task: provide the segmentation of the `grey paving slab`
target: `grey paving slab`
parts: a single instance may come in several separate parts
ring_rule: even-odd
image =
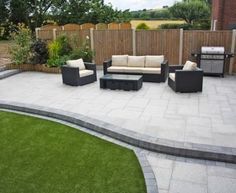
[[[236,179],[227,178],[223,177],[214,176],[210,176],[208,179],[208,193],[235,193],[236,191]],[[225,185],[222,185],[223,184]]]
[[[229,165],[223,162],[208,161],[202,160],[193,159],[177,157],[174,159],[169,156],[162,154],[153,153],[149,152],[147,158],[150,163],[152,167],[158,183],[159,192],[178,193],[235,193],[236,187],[236,165],[234,164]]]
[[[206,185],[189,182],[176,180],[173,180],[173,182],[171,184],[169,192],[172,193],[207,193],[207,187]]]

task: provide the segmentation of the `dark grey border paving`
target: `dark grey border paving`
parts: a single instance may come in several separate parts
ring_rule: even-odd
[[[151,166],[148,161],[145,154],[141,153],[137,151],[135,151],[135,153],[139,161],[142,168],[142,170],[144,175],[147,191],[147,193],[158,193],[158,188],[155,176]]]
[[[227,162],[232,163],[236,163],[236,148],[224,147],[207,145],[182,142],[167,140],[149,136],[132,131],[95,119],[79,114],[52,108],[45,107],[28,104],[19,103],[4,101],[0,101],[0,108],[19,111],[50,117],[69,122],[92,130],[102,134],[135,146],[160,153],[170,154],[172,155],[193,158]]]
[[[9,70],[5,69],[2,71],[0,71],[0,80],[3,79],[4,79],[17,74],[21,72],[19,69],[13,69]]]

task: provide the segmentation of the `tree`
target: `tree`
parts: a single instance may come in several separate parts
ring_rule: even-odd
[[[210,8],[209,4],[202,0],[183,0],[185,1],[176,3],[171,7],[169,9],[172,15],[177,18],[180,18],[186,21],[187,23],[191,24],[195,23],[193,22],[198,20],[205,19],[209,19],[210,17]]]
[[[27,25],[28,26],[30,22],[29,21],[29,11],[27,5],[27,1],[15,0],[10,0],[9,6],[10,10],[10,21],[14,23],[14,24],[23,23]]]
[[[68,0],[64,2],[65,3],[55,5],[52,10],[53,16],[53,20],[54,20],[61,24],[70,23],[95,23],[93,24],[104,22],[102,23],[107,23],[115,21],[119,22],[121,21],[125,21],[129,20],[129,12],[128,10],[124,11],[120,11],[113,8],[111,4],[106,5],[103,0]]]
[[[8,18],[8,14],[7,3],[9,1],[4,0],[0,0],[0,25],[6,22]]]

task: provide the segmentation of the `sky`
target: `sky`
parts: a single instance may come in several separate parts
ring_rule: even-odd
[[[174,2],[179,1],[177,0],[106,0],[103,2],[108,3],[110,2],[113,6],[115,8],[122,9],[120,10],[130,9],[131,11],[135,10],[150,9],[162,8],[165,4],[166,5],[170,6],[174,4]]]

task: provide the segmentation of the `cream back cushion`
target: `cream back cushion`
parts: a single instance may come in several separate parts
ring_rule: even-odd
[[[128,61],[128,55],[113,55],[112,58],[112,66],[123,66],[127,67]]]
[[[187,61],[186,60],[185,66],[184,64],[183,70],[192,70],[193,71],[197,69],[197,64],[195,62]]]
[[[144,67],[145,61],[145,56],[128,56],[128,67]]]
[[[164,55],[160,55],[156,56],[146,56],[145,67],[151,67],[160,68],[162,63],[164,62]]]
[[[70,60],[66,61],[66,64],[71,67],[78,68],[81,70],[85,70],[85,66],[83,60],[84,59],[79,59],[77,60]]]

